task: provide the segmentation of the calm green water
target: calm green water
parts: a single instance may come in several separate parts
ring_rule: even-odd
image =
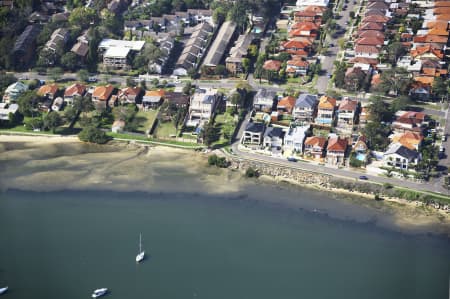
[[[447,299],[449,286],[450,241],[431,237],[408,236],[376,228],[371,225],[333,220],[325,216],[256,202],[252,200],[228,200],[200,195],[153,195],[141,193],[77,192],[40,193],[9,191],[0,195],[0,286],[9,285],[12,291],[3,298],[31,298],[35,299],[62,298],[90,298],[91,290],[106,286],[112,291],[107,298],[156,298],[160,299],[187,298],[229,299],[320,298]],[[139,231],[143,233],[144,249],[152,256],[138,266],[134,260],[138,250]]]

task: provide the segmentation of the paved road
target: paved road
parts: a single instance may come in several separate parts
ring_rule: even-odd
[[[321,63],[322,67],[322,72],[317,81],[316,87],[319,93],[324,94],[327,90],[329,80],[328,75],[333,73],[334,67],[334,63],[339,52],[338,39],[344,37],[345,31],[336,38],[333,38],[329,33],[326,37],[324,44],[327,45],[333,44],[333,47],[329,47],[327,52],[322,55]],[[354,8],[355,4],[353,4],[353,1],[349,1],[347,9],[339,13],[340,19],[336,20],[336,24],[339,26],[338,30],[346,29],[348,25],[346,24],[350,19],[349,14]],[[335,5],[339,5],[339,1],[338,3]]]

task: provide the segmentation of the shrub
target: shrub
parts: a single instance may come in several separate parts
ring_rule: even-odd
[[[259,176],[259,172],[251,167],[250,167],[246,170],[245,175],[245,176],[250,178],[251,177],[257,177]]]
[[[220,168],[226,168],[229,166],[229,162],[227,161],[225,157],[219,157],[215,154],[208,156],[208,164],[212,166],[213,165],[214,165]]]
[[[110,138],[107,136],[105,132],[97,128],[91,126],[84,128],[78,135],[78,136],[81,141],[95,143],[99,144],[103,144],[109,141]]]

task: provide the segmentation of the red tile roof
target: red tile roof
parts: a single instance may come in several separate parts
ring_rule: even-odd
[[[37,92],[37,95],[42,96],[49,94],[54,95],[55,95],[58,90],[58,85],[54,83],[53,84],[45,85],[41,86]]]
[[[381,32],[384,28],[384,27],[383,23],[369,22],[363,22],[365,23],[361,23],[360,28],[359,26],[358,32],[369,30],[374,30],[379,31]]]
[[[355,50],[356,53],[376,54],[379,54],[381,50],[374,46],[362,45],[356,45]]]
[[[273,71],[279,71],[281,67],[282,62],[275,60],[268,60],[264,62],[263,69]]]
[[[291,30],[299,29],[300,30],[307,31],[318,30],[319,27],[314,23],[312,22],[303,21],[305,22],[299,22],[294,24],[291,28]]]
[[[338,110],[352,111],[356,111],[358,105],[358,101],[357,100],[345,99],[340,103]]]
[[[307,137],[305,141],[305,145],[308,145],[316,147],[317,146],[323,149],[326,142],[326,138],[325,137],[315,136],[310,136],[312,137]]]
[[[360,38],[368,37],[369,38],[376,38],[380,39],[384,41],[385,37],[384,33],[383,33],[379,31],[373,30],[364,30],[366,31],[361,31],[359,35],[357,36]]]
[[[384,24],[389,21],[390,18],[385,16],[382,16],[374,15],[372,16],[368,16],[363,18],[362,23],[371,22]]]
[[[292,111],[294,107],[296,102],[296,98],[291,96],[288,96],[283,98],[278,102],[277,107],[279,109],[283,107],[284,108],[289,112],[293,112]]]
[[[348,140],[346,139],[342,139],[339,137],[332,137],[334,138],[330,138],[328,142],[327,151],[344,152],[345,152],[348,146]]]
[[[441,49],[433,47],[433,46],[429,44],[424,46],[418,47],[415,49],[411,49],[410,53],[413,58],[420,56],[426,53],[430,53],[437,57],[438,58],[442,59],[444,56],[444,54]]]
[[[79,94],[77,95],[82,95],[84,94],[86,90],[86,86],[82,84],[76,83],[68,87],[65,91],[64,96],[73,96]]]
[[[380,47],[384,44],[384,40],[382,39],[377,38],[373,37],[362,37],[364,38],[360,38],[356,39],[355,43],[358,45],[368,45]]]
[[[131,95],[132,96],[136,96],[141,92],[141,88],[137,87],[128,87],[121,89],[118,94],[119,98],[121,96],[127,96]]]
[[[93,97],[95,97],[102,101],[104,101],[108,100],[114,90],[114,86],[113,86],[109,84],[105,86],[99,86],[95,88],[93,93]]]
[[[305,67],[309,66],[309,62],[304,60],[295,59],[287,61],[287,65],[299,67]]]
[[[321,109],[334,109],[336,106],[336,99],[330,97],[325,95],[323,95],[319,100],[318,108]]]
[[[350,60],[350,63],[357,63],[370,64],[372,67],[377,65],[379,62],[378,60],[374,58],[360,57],[355,57]]]

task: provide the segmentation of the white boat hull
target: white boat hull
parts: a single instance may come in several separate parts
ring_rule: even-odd
[[[5,288],[0,288],[0,295],[6,293],[8,289],[8,287],[3,287]]]
[[[94,291],[91,297],[93,298],[97,298],[105,295],[108,291],[108,289],[106,288],[103,288],[95,290]]]
[[[144,260],[145,256],[145,252],[144,251],[140,253],[136,256],[136,262],[138,263]]]

